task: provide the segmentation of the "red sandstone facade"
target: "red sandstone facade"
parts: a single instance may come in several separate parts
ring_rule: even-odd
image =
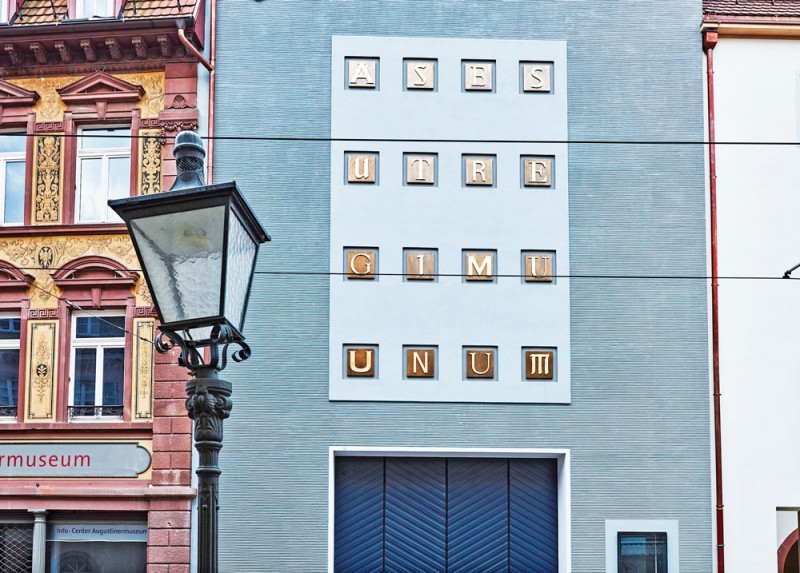
[[[104,208],[107,199],[169,190],[175,176],[171,138],[182,129],[196,129],[205,120],[198,104],[198,75],[202,72],[206,0],[0,0],[0,455],[11,456],[0,468],[0,571],[45,573],[66,570],[113,570],[122,573],[189,573],[193,505],[191,420],[186,416],[184,387],[188,374],[173,354],[157,355],[151,343],[157,327],[151,298],[123,224]]]

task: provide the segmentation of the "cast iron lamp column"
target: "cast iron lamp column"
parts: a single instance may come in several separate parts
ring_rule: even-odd
[[[125,221],[135,248],[161,324],[155,346],[160,353],[180,348],[179,364],[189,369],[192,377],[186,384],[188,416],[194,421],[194,442],[199,455],[198,475],[198,573],[218,573],[219,453],[222,447],[224,419],[230,416],[232,384],[219,378],[219,372],[227,366],[229,346],[235,346],[230,358],[239,363],[251,355],[242,332],[259,245],[271,240],[234,182],[206,186],[203,174],[204,151],[200,138],[193,132],[181,132],[176,136],[174,150],[178,173],[176,181],[169,192],[109,201],[109,206]]]

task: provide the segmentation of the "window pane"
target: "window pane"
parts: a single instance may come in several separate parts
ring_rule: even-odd
[[[81,132],[80,147],[83,150],[127,149],[131,149],[131,130],[128,128],[114,128],[110,129],[100,129],[84,130]]]
[[[80,165],[81,175],[79,185],[79,220],[84,221],[98,221],[102,220],[107,210],[107,206],[105,200],[105,190],[102,180],[102,159],[80,159]]]
[[[86,316],[81,316],[76,319],[76,338],[118,338],[124,336],[125,316],[104,316],[100,317]]]
[[[619,559],[618,568],[619,573],[667,573],[667,540],[666,533],[618,533]]]
[[[21,153],[25,152],[26,139],[23,133],[4,133],[0,135],[0,153],[7,153],[12,152]]]
[[[109,165],[108,200],[113,199],[124,198],[130,196],[130,157],[115,157],[109,159]],[[114,211],[108,208],[106,220],[113,221],[121,221]]]
[[[21,224],[23,221],[23,217],[25,165],[24,161],[6,162],[5,201],[4,224]]]
[[[78,406],[87,405],[91,406],[95,405],[96,356],[96,348],[79,348],[75,350],[75,379],[74,388],[73,405]]]
[[[19,350],[4,349],[0,351],[0,415],[4,415],[1,407],[17,405],[17,396],[19,365]]]
[[[103,352],[103,400],[102,405],[107,406],[123,406],[124,369],[124,348],[105,348]]]
[[[113,572],[118,573],[144,573],[147,567],[147,544],[142,542],[110,542],[106,541],[76,542],[47,541],[47,573],[62,573],[66,572],[87,573]]]
[[[20,338],[21,323],[21,319],[17,318],[0,318],[0,340],[11,340]]]

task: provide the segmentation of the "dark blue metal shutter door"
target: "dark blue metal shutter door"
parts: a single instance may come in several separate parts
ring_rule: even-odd
[[[385,573],[446,573],[446,461],[441,458],[386,458],[386,471]]]
[[[557,488],[557,461],[549,459],[511,459],[510,464],[510,501],[511,573],[558,573],[558,511]]]
[[[508,573],[508,460],[452,458],[448,463],[448,573]]]
[[[334,568],[337,573],[383,573],[384,470],[384,458],[368,457],[338,457],[335,462],[334,557]]]

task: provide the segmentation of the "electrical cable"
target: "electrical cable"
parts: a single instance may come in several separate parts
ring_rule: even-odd
[[[52,297],[62,301],[73,309],[84,313],[106,324],[107,325],[122,331],[127,334],[150,344],[154,345],[154,341],[142,337],[101,317],[90,312],[73,302],[33,283],[31,286]]]
[[[344,143],[433,143],[486,144],[533,144],[572,145],[677,145],[766,146],[800,146],[800,141],[740,141],[648,140],[558,139],[467,139],[445,138],[426,139],[416,138],[372,138],[301,136],[251,136],[247,135],[233,136],[215,135],[211,137],[199,136],[202,140],[225,141],[304,142],[317,143],[339,142]],[[136,139],[158,138],[172,141],[176,136],[156,135],[113,135],[109,134],[95,135],[84,133],[69,134],[59,133],[5,133],[1,135],[15,137],[44,136],[61,138]]]
[[[777,276],[751,275],[735,275],[714,277],[709,275],[660,275],[610,274],[560,274],[548,275],[555,279],[594,279],[627,280],[709,280],[715,279],[722,280],[800,280],[800,277],[790,277],[786,271],[783,275]],[[255,270],[254,275],[293,276],[349,276],[348,272],[332,271],[273,271]],[[465,278],[469,275],[461,273],[426,273],[426,276],[431,276],[435,278]],[[408,276],[408,273],[398,273],[378,272],[371,276],[380,277],[401,277]],[[492,277],[503,278],[524,278],[528,275],[521,274],[494,273]],[[56,271],[62,267],[15,267],[18,270],[37,270]],[[141,273],[143,269],[135,268],[119,268],[122,270]]]

